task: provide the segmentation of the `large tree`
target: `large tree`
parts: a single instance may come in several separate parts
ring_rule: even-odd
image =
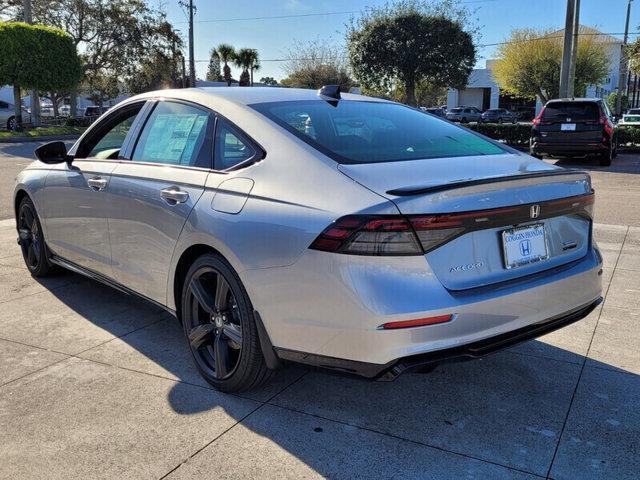
[[[383,90],[389,90],[399,83],[404,90],[406,103],[416,105],[416,86],[422,82],[428,82],[432,88],[464,87],[477,58],[473,38],[473,27],[467,24],[468,15],[466,11],[457,7],[456,2],[448,1],[434,3],[406,0],[366,10],[360,18],[352,23],[347,33],[349,60],[356,78],[365,87]]]
[[[287,53],[283,69],[288,76],[281,81],[282,85],[288,87],[318,89],[324,85],[337,84],[347,91],[354,83],[349,73],[344,51],[329,39],[325,40],[317,39],[308,41],[297,42]]]
[[[9,84],[14,86],[15,116],[17,127],[21,128],[22,123],[21,104],[21,89],[33,89],[46,91],[73,88],[79,81],[81,74],[81,63],[72,39],[63,31],[59,29],[40,25],[31,25],[20,22],[5,22],[0,24],[0,44],[1,48],[0,61],[0,85]]]
[[[498,47],[498,59],[493,68],[493,75],[502,90],[506,93],[522,97],[533,98],[538,96],[543,103],[552,98],[557,98],[559,94],[560,73],[563,44],[563,33],[549,30],[539,31],[532,29],[519,29],[513,31],[507,41]],[[593,29],[586,27],[580,27],[578,40],[574,90],[577,96],[583,96],[588,85],[597,85],[607,76],[609,69],[609,47],[603,36]]]

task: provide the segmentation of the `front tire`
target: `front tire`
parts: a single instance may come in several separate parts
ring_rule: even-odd
[[[25,263],[31,275],[38,278],[48,276],[52,271],[52,266],[49,262],[47,255],[47,250],[45,241],[40,222],[34,205],[29,197],[25,197],[20,203],[16,222],[18,230],[18,242],[20,246]]]
[[[226,392],[237,392],[254,388],[271,378],[273,371],[267,368],[260,345],[252,304],[237,274],[221,255],[204,254],[194,262],[187,273],[183,284],[181,308],[183,328],[196,366],[205,380],[217,389]]]

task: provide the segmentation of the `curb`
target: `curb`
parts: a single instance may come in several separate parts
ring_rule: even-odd
[[[81,134],[69,134],[65,135],[49,135],[45,136],[33,137],[28,136],[22,137],[0,138],[0,144],[5,143],[20,143],[39,142],[43,141],[64,140],[75,140],[79,138]]]

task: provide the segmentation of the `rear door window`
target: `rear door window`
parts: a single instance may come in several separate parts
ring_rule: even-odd
[[[543,117],[544,122],[574,122],[597,121],[599,118],[599,110],[598,105],[594,102],[555,102],[547,104],[544,110]]]
[[[155,108],[147,120],[134,151],[132,161],[207,168],[211,168],[212,160],[212,146],[209,128],[211,121],[211,114],[204,109],[191,105],[169,101],[161,101]]]

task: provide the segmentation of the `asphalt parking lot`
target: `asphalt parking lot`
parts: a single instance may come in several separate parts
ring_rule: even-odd
[[[376,383],[295,367],[280,371],[271,384],[243,395],[226,395],[211,389],[195,372],[178,322],[155,307],[69,272],[38,282],[23,267],[12,219],[0,220],[0,478],[317,478],[470,478],[637,479],[640,471],[640,210],[640,155],[620,155],[611,168],[590,167],[598,197],[595,234],[605,258],[603,278],[605,302],[584,320],[552,334],[478,361],[442,365],[430,374],[408,374],[391,383]],[[13,178],[35,144],[0,145],[0,218],[10,218]],[[584,165],[563,161],[559,165],[573,167]]]

